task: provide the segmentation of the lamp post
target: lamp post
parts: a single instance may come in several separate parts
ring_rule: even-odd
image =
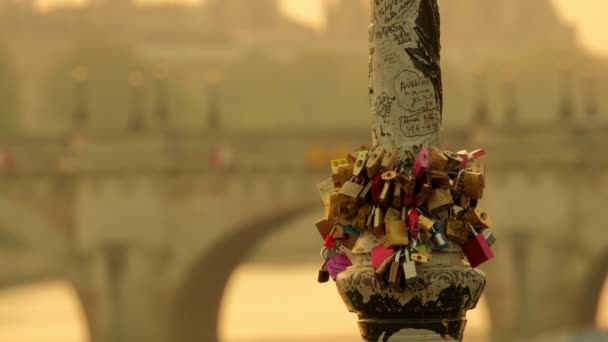
[[[439,61],[439,15],[437,0],[396,1],[392,0],[371,0],[372,22],[370,29],[370,94],[372,118],[372,142],[386,149],[397,146],[401,148],[403,158],[408,154],[417,152],[422,146],[439,146],[443,106],[441,72]],[[485,277],[482,272],[471,268],[464,260],[464,255],[459,244],[451,242],[449,247],[435,254],[432,260],[420,267],[420,275],[427,287],[414,290],[396,290],[378,281],[371,263],[371,248],[381,243],[372,232],[367,231],[362,233],[352,251],[353,265],[337,277],[337,288],[348,309],[358,314],[360,331],[365,341],[458,341],[462,339],[466,321],[466,311],[475,307],[485,286]]]
[[[128,83],[130,91],[130,106],[131,108],[129,124],[130,129],[136,131],[142,130],[144,128],[143,97],[143,87],[145,80],[143,73],[141,71],[135,70],[130,73],[128,77]]]

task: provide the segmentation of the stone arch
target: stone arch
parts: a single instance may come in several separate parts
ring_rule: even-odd
[[[185,281],[181,282],[182,286],[178,290],[174,305],[173,340],[183,342],[218,341],[218,319],[222,302],[224,289],[233,271],[259,243],[290,221],[314,209],[319,204],[308,202],[274,210],[269,215],[264,215],[241,226],[237,229],[233,229],[218,243],[198,257],[186,274]],[[227,267],[217,268],[216,263],[221,258]],[[225,251],[232,250],[231,254]]]
[[[587,289],[581,289],[581,303],[580,308],[581,312],[579,314],[580,320],[579,324],[583,327],[593,327],[596,321],[596,317],[599,309],[599,302],[606,279],[608,276],[608,249],[605,248],[603,253],[600,253],[600,257],[593,263],[589,269],[589,273],[585,282]]]

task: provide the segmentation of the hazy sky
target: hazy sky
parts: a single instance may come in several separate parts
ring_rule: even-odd
[[[605,13],[608,12],[608,0],[552,0],[558,7],[562,15],[569,21],[578,25],[579,31],[579,37],[582,42],[596,53],[608,56],[608,24],[605,18]],[[323,19],[321,15],[324,0],[281,0],[285,12],[290,15],[318,27],[323,25]],[[71,4],[84,2],[87,0],[38,0],[39,4],[45,7],[51,4]],[[157,3],[161,2],[178,3],[196,3],[202,0],[135,0],[140,3]]]

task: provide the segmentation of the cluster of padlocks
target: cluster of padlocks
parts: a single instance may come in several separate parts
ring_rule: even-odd
[[[428,262],[433,256],[433,251],[449,248],[449,240],[461,244],[463,251],[472,267],[476,267],[494,257],[491,248],[495,239],[490,229],[492,223],[489,217],[478,205],[485,187],[485,168],[479,159],[486,154],[482,148],[471,152],[465,150],[457,152],[443,151],[435,147],[421,147],[417,153],[408,152],[406,158],[399,159],[400,152],[398,148],[391,149],[363,147],[344,158],[331,161],[332,177],[319,184],[318,188],[325,205],[325,218],[315,223],[325,243],[321,253],[324,262],[319,272],[318,281],[324,283],[349,267],[351,262],[345,249],[352,249],[360,235],[366,231],[371,232],[382,242],[371,250],[372,264],[378,278],[396,287],[413,289],[423,285],[416,266]]]

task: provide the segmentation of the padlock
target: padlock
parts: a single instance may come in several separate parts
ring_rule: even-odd
[[[415,247],[416,252],[421,255],[429,261],[431,260],[433,256],[432,254],[425,244],[423,244]]]
[[[423,215],[419,215],[419,222],[421,231],[428,232],[432,229],[436,221]]]
[[[429,161],[427,166],[429,170],[442,171],[446,170],[448,159],[442,151],[436,147],[429,147]]]
[[[406,246],[410,244],[407,228],[404,221],[400,220],[391,220],[393,219],[385,221],[385,228],[386,232],[385,239],[385,246],[388,247]]]
[[[400,260],[402,255],[402,251],[398,251],[393,262],[391,264],[388,278],[388,282],[389,284],[394,286],[398,286],[400,282],[400,278],[402,277],[401,272],[401,268]]]
[[[432,188],[449,188],[450,186],[450,179],[448,174],[446,171],[442,171],[428,170],[427,173],[430,179],[430,181]]]
[[[438,220],[435,223],[431,232],[433,235],[433,240],[437,249],[444,249],[448,247],[449,247],[449,243]]]
[[[371,155],[368,155],[368,159],[366,165],[366,171],[368,178],[374,177],[379,170],[381,166],[381,162],[384,156],[385,150],[381,147],[377,147],[372,150]]]
[[[394,258],[396,255],[397,251],[394,251],[390,257],[385,258],[379,265],[376,269],[375,267],[375,273],[378,278],[383,281],[386,281],[387,276],[386,274],[390,267]]]
[[[358,153],[358,155],[356,161],[354,162],[353,175],[357,176],[361,176],[362,172],[365,168],[367,161],[369,153],[366,151],[362,151]]]
[[[379,173],[373,178],[372,183],[371,191],[372,201],[377,204],[380,203],[380,197],[384,188],[385,181],[382,179],[382,175]]]
[[[332,193],[328,195],[326,201],[325,200],[326,205],[325,210],[325,218],[327,219],[331,219],[337,217],[339,214],[340,208],[342,204],[343,200],[343,199],[337,192],[333,191],[332,192]]]
[[[383,224],[384,214],[381,208],[377,206],[376,206],[374,210],[374,221],[373,226],[374,230],[380,230],[383,228]]]
[[[392,207],[396,209],[400,209],[401,208],[403,203],[402,195],[402,189],[400,184],[396,183],[394,187],[392,199]]]
[[[485,188],[485,168],[484,164],[480,161],[474,161],[470,162],[466,170],[466,171],[474,173],[481,174],[481,177],[482,187]]]
[[[447,158],[448,160],[446,168],[449,171],[458,171],[464,159],[457,154],[449,151],[445,151],[444,154]]]
[[[408,211],[409,223],[409,235],[412,239],[413,240],[418,238],[419,236],[420,227],[419,216],[420,214],[417,209],[412,209]]]
[[[383,157],[381,164],[381,169],[386,171],[391,170],[393,170],[397,161],[398,153],[398,148],[394,147],[396,148],[391,148],[386,150]]]
[[[415,263],[410,258],[409,253],[407,250],[404,254],[405,256],[405,260],[402,265],[404,277],[405,277],[405,282],[407,287],[410,288],[416,287],[420,283],[420,279],[417,272]]]
[[[455,153],[458,154],[462,160],[460,167],[460,169],[466,169],[468,165],[469,159],[469,152],[466,150],[461,150]]]
[[[356,150],[348,154],[346,159],[347,159],[349,163],[353,163],[354,164],[361,154],[362,153],[368,153],[369,149],[369,147],[367,146],[361,146]]]
[[[320,234],[322,239],[325,240],[327,237],[332,231],[336,224],[337,223],[335,218],[330,218],[332,219],[322,219],[315,223],[315,225],[317,228]]]
[[[422,147],[422,148],[417,156],[412,170],[412,174],[414,177],[418,179],[422,177],[428,166],[429,158],[429,153],[427,148],[426,147]]]
[[[420,230],[419,235],[421,241],[425,243],[426,243],[431,240],[433,236],[431,232],[432,231],[426,231]]]
[[[335,246],[335,240],[333,237],[333,230],[332,233],[327,235],[327,236],[324,242],[324,247],[327,248],[331,248]]]
[[[325,267],[326,270],[334,281],[335,281],[339,273],[345,271],[349,267],[353,265],[349,257],[344,253],[338,253],[329,259],[326,264]]]
[[[420,263],[427,263],[429,260],[429,258],[425,255],[418,253],[412,253],[411,258],[414,261]]]
[[[469,157],[475,160],[479,159],[485,155],[486,153],[487,152],[483,149],[478,149],[469,153]]]
[[[459,198],[459,206],[464,209],[468,209],[471,205],[471,199],[468,197],[464,195],[460,195]]]
[[[390,181],[395,179],[398,177],[398,173],[395,171],[386,171],[382,173],[381,178],[385,181]]]
[[[335,240],[341,240],[345,238],[346,237],[345,232],[345,231],[343,228],[343,226],[336,226],[334,230],[333,228],[332,238]]]
[[[492,251],[489,245],[484,236],[477,233],[473,227],[473,226],[467,223],[467,227],[474,235],[473,237],[462,244],[462,249],[470,264],[474,268],[493,258],[494,256]]]
[[[435,213],[442,210],[446,210],[452,208],[454,205],[454,201],[451,192],[449,188],[435,188],[437,189],[432,189],[429,197],[427,201],[428,205],[428,208],[431,213]]]
[[[479,208],[474,209],[465,211],[463,217],[464,219],[476,228],[488,228],[494,226],[492,221],[486,212]]]
[[[431,193],[432,188],[431,187],[429,183],[427,182],[422,185],[419,191],[416,195],[414,199],[414,202],[415,206],[419,207],[423,205],[428,199]]]
[[[466,196],[475,199],[481,199],[483,196],[483,192],[485,181],[484,183],[483,174],[465,171],[464,173],[462,193]]]
[[[336,159],[331,161],[332,180],[333,180],[335,188],[340,188],[345,181],[349,179],[352,175],[352,169],[354,168],[354,164],[349,164],[347,159],[343,158],[344,159]]]
[[[469,230],[464,221],[456,218],[449,218],[447,221],[446,234],[447,238],[454,241],[462,244],[469,240]]]
[[[318,277],[318,282],[321,283],[325,283],[329,281],[330,277],[330,275],[328,271],[323,268],[319,270]]]
[[[360,231],[351,225],[343,225],[345,226],[341,226],[344,232],[350,236],[359,236],[361,233],[361,231]],[[334,237],[335,239],[335,236]]]
[[[358,212],[353,221],[353,227],[362,232],[363,231],[367,230],[367,220],[371,213],[372,209],[372,205],[370,204],[366,204],[358,210]]]
[[[372,187],[373,183],[372,181],[368,181],[365,186],[361,192],[359,196],[359,198],[365,200],[370,192]]]
[[[342,195],[353,199],[357,199],[364,187],[360,184],[358,184],[351,179],[351,180],[345,182],[338,193]]]
[[[385,260],[393,255],[394,255],[394,251],[391,249],[384,246],[384,244],[380,244],[372,248],[371,253],[371,257],[372,265],[374,270],[377,270],[380,266]]]
[[[372,228],[373,230],[373,226],[375,218],[375,213],[377,206],[375,205],[371,207],[373,208],[372,209],[366,221],[366,227],[371,230]]]
[[[494,235],[490,229],[488,228],[481,230],[482,235],[483,235],[487,242],[490,247],[493,246],[496,241],[496,239]]]
[[[403,206],[406,207],[410,207],[414,202],[415,197],[415,192],[416,180],[412,176],[408,175],[403,178],[402,183],[402,189],[404,190],[403,199]]]
[[[385,181],[381,192],[379,198],[379,203],[384,204],[382,205],[387,205],[392,202],[392,196],[391,198],[392,192],[392,188],[393,182],[391,181]]]

